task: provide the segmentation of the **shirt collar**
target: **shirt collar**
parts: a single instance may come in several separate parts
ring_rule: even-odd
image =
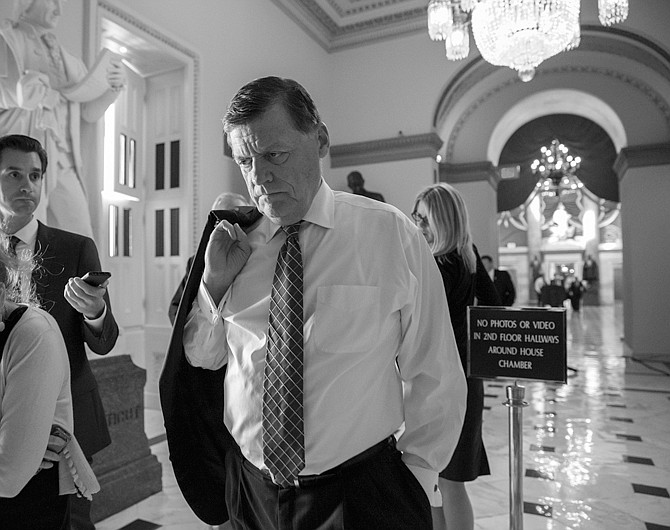
[[[303,221],[321,226],[327,229],[334,227],[334,196],[333,191],[322,178],[320,185],[307,213],[303,218]],[[270,241],[281,227],[273,223],[264,217],[259,227],[264,233],[266,242]]]
[[[38,223],[37,219],[34,216],[29,222],[20,229],[16,231],[13,235],[17,236],[28,248],[34,249],[36,240],[37,239]]]

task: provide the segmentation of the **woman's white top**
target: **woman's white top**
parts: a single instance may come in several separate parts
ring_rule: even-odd
[[[52,424],[58,425],[73,433],[73,415],[70,385],[70,371],[66,347],[57,323],[48,313],[39,308],[29,307],[22,316],[10,333],[0,363],[0,497],[14,497],[21,491],[37,471],[45,455]]]

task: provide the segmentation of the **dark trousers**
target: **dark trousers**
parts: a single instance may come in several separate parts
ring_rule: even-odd
[[[59,495],[58,465],[56,465],[49,469],[39,471],[27,484],[16,497],[10,498],[0,497],[0,527],[4,530],[70,530],[69,505],[69,495]]]
[[[96,526],[92,523],[90,514],[91,510],[91,501],[83,497],[79,497],[73,494],[71,497],[71,525],[70,530],[94,530]]]
[[[229,461],[226,484],[226,500],[230,515],[232,528],[236,530],[368,530],[378,528],[389,530],[432,530],[431,508],[426,494],[412,473],[401,460],[401,455],[391,437],[335,468],[320,475],[302,478],[298,487],[281,488],[273,483],[270,478],[245,459],[238,451]]]
[[[571,306],[573,310],[578,311],[580,310],[580,306],[581,296],[574,296],[570,297]]]
[[[70,530],[95,530],[95,526],[91,520],[91,501],[83,497],[79,497],[73,493],[70,503],[71,523]],[[92,466],[93,459],[92,457],[87,457],[88,464]]]

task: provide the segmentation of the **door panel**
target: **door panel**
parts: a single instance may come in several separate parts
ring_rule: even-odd
[[[185,172],[186,167],[184,154],[185,138],[184,113],[184,69],[178,70],[152,77],[147,80],[147,143],[150,153],[147,158],[150,178],[147,183],[146,196],[146,240],[145,257],[147,265],[145,278],[147,291],[147,326],[169,326],[168,309],[171,298],[184,273],[189,249],[187,220],[191,209],[188,200],[190,187],[189,176]]]
[[[100,249],[106,267],[112,274],[109,291],[115,316],[120,327],[124,329],[123,340],[128,340],[128,332],[138,332],[145,320],[143,278],[144,274],[143,227],[144,200],[143,181],[145,176],[144,151],[144,122],[142,113],[145,91],[145,80],[128,68],[126,89],[122,92],[114,105],[109,108],[105,116],[104,161],[104,187],[102,199],[108,229],[105,238],[106,248]]]

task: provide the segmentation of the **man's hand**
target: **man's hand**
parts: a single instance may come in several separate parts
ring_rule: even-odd
[[[99,286],[93,286],[86,283],[79,277],[69,278],[64,291],[64,296],[67,302],[77,311],[89,319],[94,319],[101,316],[105,307],[105,302],[103,298],[109,281],[107,280]]]
[[[43,469],[48,469],[54,466],[60,459],[60,455],[51,449],[56,449],[61,450],[63,442],[62,439],[52,434],[51,434],[49,438],[49,442],[42,461],[36,473]]]
[[[205,267],[203,275],[203,280],[213,300],[217,305],[247,261],[251,253],[251,248],[246,234],[238,224],[233,225],[226,220],[222,220],[211,233],[205,254]]]

